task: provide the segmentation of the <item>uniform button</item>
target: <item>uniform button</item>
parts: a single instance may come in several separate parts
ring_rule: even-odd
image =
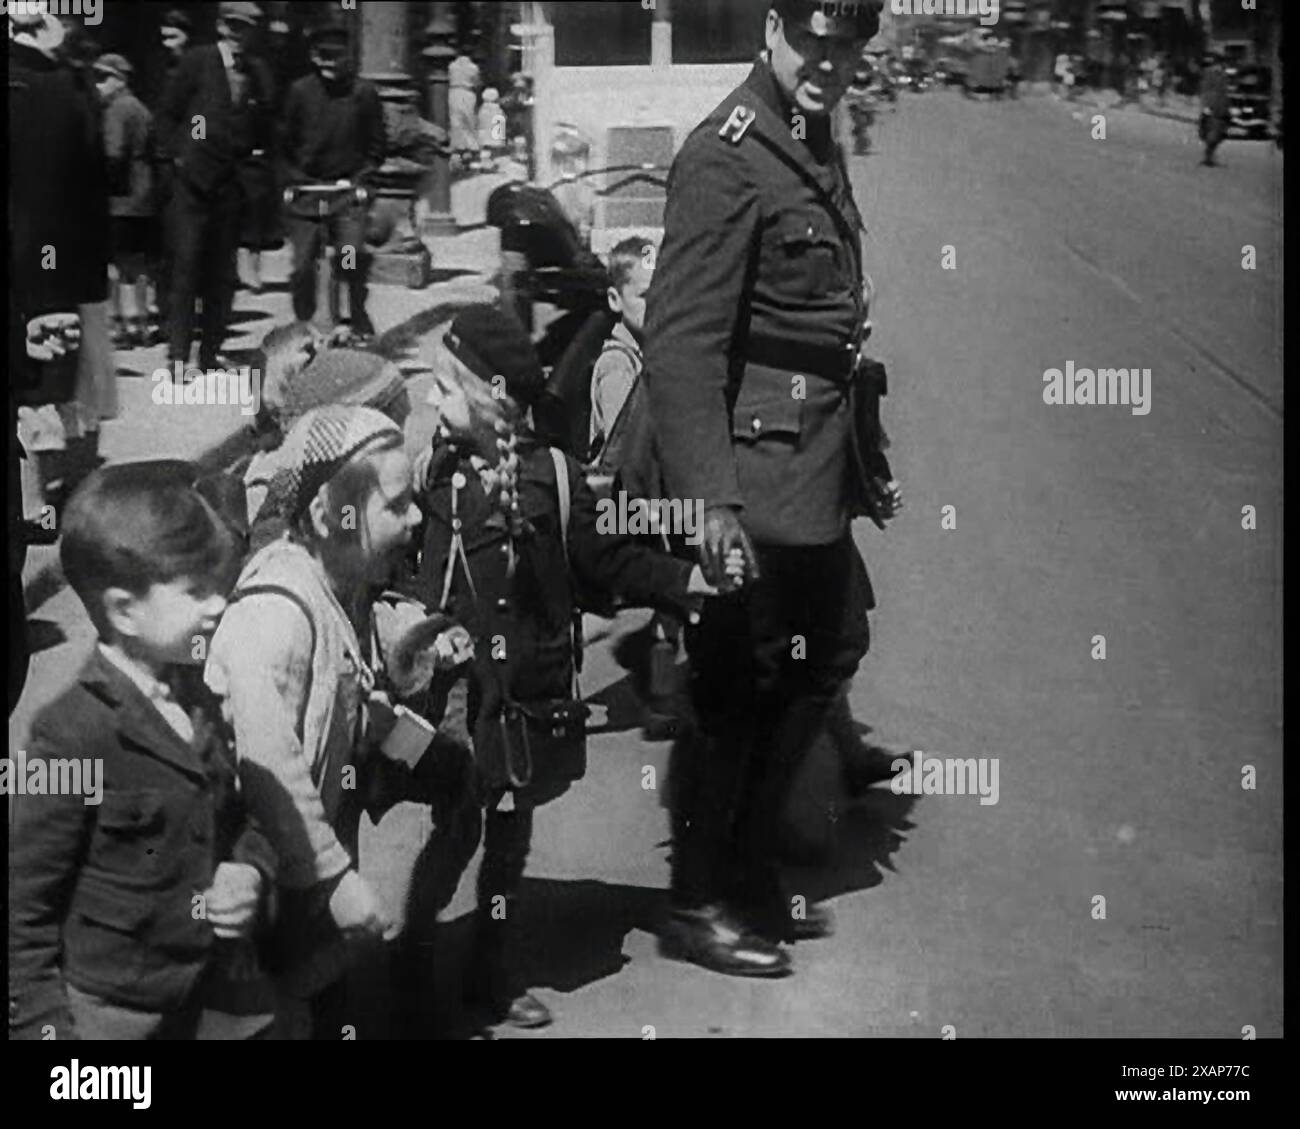
[[[502,597],[497,600],[497,608],[502,611],[509,609],[509,602],[507,598]]]
[[[762,425],[759,417],[753,417],[751,426],[753,431],[757,432],[761,431]]]
[[[454,531],[459,531],[462,527],[462,523],[461,519],[457,518],[453,518],[451,523]]]
[[[509,555],[510,551],[510,547],[508,543],[503,543],[500,548],[503,555]]]

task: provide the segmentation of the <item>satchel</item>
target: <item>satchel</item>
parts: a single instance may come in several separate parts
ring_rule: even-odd
[[[580,780],[586,773],[586,720],[591,710],[585,703],[571,698],[555,698],[526,703],[507,701],[497,713],[481,715],[476,741],[480,764],[489,783],[498,782],[512,788],[522,788],[541,782],[552,784]]]
[[[581,646],[579,633],[575,630],[574,651],[574,696],[522,702],[515,700],[497,675],[494,666],[487,664],[496,682],[495,692],[480,710],[474,733],[475,756],[487,786],[517,789],[539,784],[550,785],[580,780],[586,773],[586,720],[591,710],[577,695]],[[561,451],[549,449],[556,469],[561,538],[567,562],[567,531],[571,502],[568,466]],[[445,611],[450,584],[445,584],[442,606]],[[458,549],[454,543],[450,553],[453,563]],[[453,515],[455,511],[455,490],[453,486]]]

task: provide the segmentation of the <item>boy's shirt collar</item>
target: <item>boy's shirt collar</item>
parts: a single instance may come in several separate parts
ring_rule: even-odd
[[[188,712],[179,702],[171,686],[115,648],[100,641],[97,646],[100,655],[134,684],[157,710],[175,733],[186,743],[192,740],[194,731]]]

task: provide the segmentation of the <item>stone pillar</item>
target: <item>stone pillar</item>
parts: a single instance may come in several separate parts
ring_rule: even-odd
[[[538,182],[547,185],[556,177],[550,157],[550,147],[554,138],[555,116],[553,99],[550,95],[555,67],[555,34],[550,11],[541,3],[534,3],[532,21],[535,28],[531,54],[535,79],[534,144]]]
[[[397,0],[381,0],[359,6],[360,30],[360,77],[376,86],[382,103],[386,130],[391,141],[396,123],[413,109],[417,97],[416,82],[409,70],[409,24],[407,14],[408,5]],[[413,185],[381,167],[374,211],[378,228],[390,234],[382,242],[391,242],[394,237],[412,234],[411,208],[414,197]]]
[[[457,56],[453,41],[456,28],[448,3],[436,0],[431,5],[431,18],[423,33],[426,44],[421,52],[426,65],[427,99],[427,115],[432,122],[450,135],[448,64]],[[422,235],[453,235],[457,228],[451,209],[450,153],[444,153],[436,159],[427,187],[426,200],[429,210],[424,220]]]
[[[651,31],[651,67],[668,67],[672,60],[672,49],[671,0],[656,0]]]
[[[389,139],[390,157],[376,174],[368,240],[374,247],[370,271],[371,281],[400,283],[417,287],[427,284],[429,269],[427,250],[416,245],[413,211],[416,187],[422,175],[394,163],[391,156],[392,142],[400,124],[417,115],[418,90],[415,77],[410,73],[410,5],[400,0],[378,0],[357,6],[360,19],[360,77],[376,85],[383,108],[385,127]]]

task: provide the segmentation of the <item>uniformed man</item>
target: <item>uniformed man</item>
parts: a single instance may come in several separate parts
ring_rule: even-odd
[[[830,914],[780,886],[778,830],[793,774],[815,738],[856,745],[845,763],[858,786],[888,777],[888,755],[858,742],[848,710],[846,688],[867,648],[871,585],[850,533],[850,516],[867,512],[882,526],[902,503],[873,431],[883,370],[859,356],[867,324],[858,212],[829,119],[878,24],[882,0],[774,0],[766,16],[766,50],[747,79],[686,140],[670,172],[663,246],[648,299],[646,387],[668,494],[705,505],[701,559],[706,575],[719,583],[726,554],[740,549],[748,565],[744,587],[709,603],[688,639],[698,732],[674,749],[672,909],[660,940],[663,954],[734,975],[773,976],[790,970],[784,942],[828,934]]]

